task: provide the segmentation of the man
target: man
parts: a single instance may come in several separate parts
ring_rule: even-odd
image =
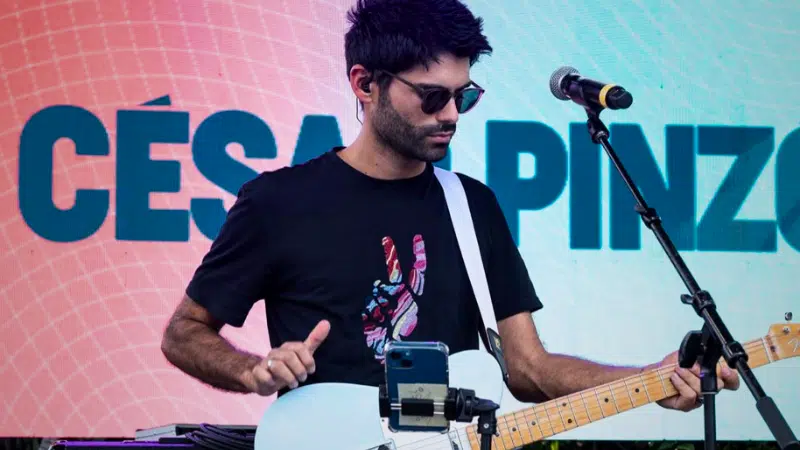
[[[443,341],[453,353],[478,347],[478,310],[460,254],[442,191],[430,164],[444,158],[459,116],[475,106],[484,91],[469,78],[472,64],[493,50],[482,33],[482,22],[457,0],[360,0],[348,16],[352,26],[344,41],[350,85],[364,113],[363,128],[351,146],[332,150],[308,163],[263,174],[244,184],[219,234],[197,270],[165,332],[162,348],[168,360],[186,373],[222,390],[270,395],[315,382],[341,382],[376,385],[383,379],[383,346],[390,340]],[[488,187],[469,177],[459,174],[469,199],[510,376],[509,389],[520,401],[541,402],[637,373],[643,368],[608,366],[544,350],[530,315],[542,306],[495,197]],[[253,304],[264,298],[272,350],[264,357],[237,350],[218,334],[224,324],[240,328]],[[659,403],[666,408],[688,411],[697,407],[700,385],[696,370],[678,370],[671,380],[680,394]],[[719,386],[736,390],[740,383],[734,371],[722,370]],[[675,352],[650,367],[677,361]]]

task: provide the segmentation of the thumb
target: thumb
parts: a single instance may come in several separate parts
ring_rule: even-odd
[[[309,334],[305,341],[305,344],[308,348],[312,354],[322,343],[327,337],[330,330],[330,323],[325,320],[321,320]]]

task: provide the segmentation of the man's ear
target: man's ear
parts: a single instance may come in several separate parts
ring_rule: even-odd
[[[371,103],[373,101],[372,96],[372,83],[374,79],[371,73],[364,66],[357,64],[351,68],[349,77],[352,90],[360,102],[363,104]]]

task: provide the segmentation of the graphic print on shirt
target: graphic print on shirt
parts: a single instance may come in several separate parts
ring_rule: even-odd
[[[423,294],[424,288],[426,265],[427,264],[424,241],[421,235],[415,235],[412,242],[415,261],[408,277],[405,281],[399,262],[395,245],[391,237],[387,236],[382,239],[388,280],[375,280],[372,293],[366,300],[366,306],[362,314],[367,345],[372,349],[376,359],[383,362],[384,358],[384,345],[391,340],[401,340],[411,334],[417,324],[418,307],[415,299]]]

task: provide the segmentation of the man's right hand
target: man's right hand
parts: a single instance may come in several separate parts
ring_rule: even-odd
[[[288,386],[293,389],[306,380],[308,375],[315,372],[315,362],[312,355],[327,337],[330,330],[330,325],[329,321],[321,320],[309,334],[304,342],[285,342],[281,347],[271,350],[267,356],[252,369],[249,386],[251,390],[259,395],[268,396]]]

